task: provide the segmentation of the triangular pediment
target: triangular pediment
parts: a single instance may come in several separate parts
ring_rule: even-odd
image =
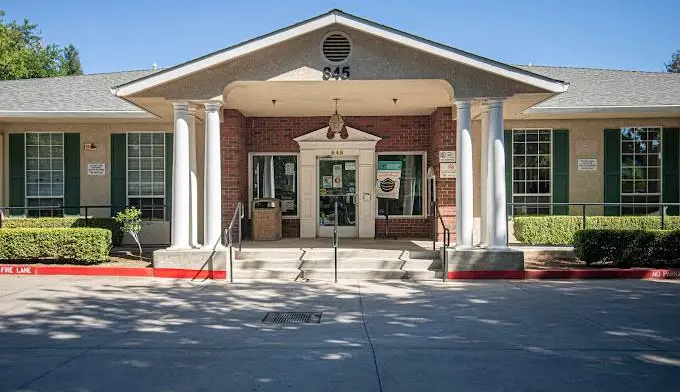
[[[327,13],[291,26],[161,71],[113,88],[113,94],[122,97],[129,97],[145,91],[146,96],[173,96],[169,92],[179,88],[184,94],[202,89],[198,79],[204,78],[207,84],[218,89],[205,94],[210,100],[221,95],[221,90],[232,81],[240,80],[322,80],[323,75],[337,79],[348,78],[360,80],[401,79],[444,79],[457,86],[462,84],[444,71],[450,68],[454,70],[453,74],[466,73],[468,69],[484,73],[503,81],[509,80],[533,87],[532,92],[565,92],[568,85],[560,81],[509,65],[428,40],[337,10]],[[352,64],[351,72],[343,73],[342,67],[322,59],[320,43],[314,33],[324,34],[337,31],[350,33],[350,41],[356,40],[356,50],[343,65]],[[264,50],[271,50],[264,59],[257,58],[257,53],[265,53]],[[433,72],[423,72],[424,67],[432,62]],[[471,97],[462,87],[461,96]],[[411,51],[409,55],[403,56],[404,48]],[[399,65],[386,69],[396,61],[400,61]],[[286,53],[296,55],[291,59],[286,57]],[[331,69],[325,75],[323,70],[327,67]],[[359,52],[367,48],[367,54]],[[373,59],[381,60],[374,64]],[[283,53],[276,52],[278,47]]]
[[[336,133],[330,140],[328,137],[328,126],[298,137],[293,139],[299,143],[297,144],[315,142],[313,143],[324,142],[376,142],[381,140],[383,138],[359,130],[352,127],[346,126],[347,132],[348,133],[347,138],[343,139],[340,134]]]

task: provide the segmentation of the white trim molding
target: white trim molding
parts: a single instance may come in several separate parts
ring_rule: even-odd
[[[569,84],[476,55],[399,31],[334,9],[327,13],[300,23],[225,49],[110,89],[114,95],[121,97],[128,96],[198,72],[228,61],[309,33],[313,31],[332,26],[342,26],[350,28],[421,51],[494,74],[540,88],[553,93],[559,93],[567,91]]]
[[[138,119],[155,119],[159,117],[148,112],[142,111],[22,111],[0,110],[0,118],[25,118],[30,119],[53,118],[105,118]]]

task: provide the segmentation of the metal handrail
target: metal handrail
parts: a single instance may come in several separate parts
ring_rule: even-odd
[[[443,236],[443,244],[442,267],[442,281],[446,281],[448,272],[448,262],[447,249],[450,245],[450,231],[446,225],[439,210],[439,207],[435,200],[430,203],[433,219],[433,252],[436,252],[436,243],[438,239],[437,230],[438,225],[437,222],[438,219],[444,229]]]
[[[338,202],[336,199],[334,202],[334,214],[335,212],[334,221],[333,241],[334,253],[334,283],[338,283],[338,247],[339,243],[338,230]]]
[[[242,249],[242,221],[244,217],[244,208],[243,203],[239,201],[236,205],[236,207],[230,223],[224,232],[224,240],[229,252],[229,270],[225,272],[229,277],[231,282],[233,282],[233,239],[232,235],[237,218],[239,223],[238,226],[238,250],[241,251]]]

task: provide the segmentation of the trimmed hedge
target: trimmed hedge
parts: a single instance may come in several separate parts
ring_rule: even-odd
[[[6,218],[3,223],[3,228],[13,229],[18,228],[81,228],[85,227],[94,228],[100,228],[110,230],[112,234],[112,245],[119,246],[122,242],[124,233],[121,230],[119,224],[114,221],[113,218],[88,218],[86,223],[85,219],[81,217],[44,217],[40,218]]]
[[[70,261],[77,263],[94,263],[107,261],[112,242],[111,230],[96,228],[18,228],[16,229],[0,229],[0,259],[15,260],[29,260],[45,258]]]
[[[518,242],[535,245],[574,245],[574,235],[582,229],[582,216],[516,216],[513,218],[514,228],[514,235]],[[661,230],[660,216],[593,216],[586,218],[586,229],[644,230]],[[680,230],[680,216],[665,216],[665,230]]]
[[[621,230],[595,229],[593,230],[582,230],[576,233],[574,243],[576,256],[588,264],[597,262],[605,262],[617,267],[680,267],[680,231],[658,230]]]

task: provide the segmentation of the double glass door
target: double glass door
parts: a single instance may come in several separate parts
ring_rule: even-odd
[[[356,200],[357,190],[357,169],[356,160],[351,159],[320,159],[318,171],[318,193],[319,197],[318,204],[318,237],[332,237],[336,217],[337,218],[339,237],[357,237],[358,233]],[[337,217],[335,212],[335,204],[337,203]]]

